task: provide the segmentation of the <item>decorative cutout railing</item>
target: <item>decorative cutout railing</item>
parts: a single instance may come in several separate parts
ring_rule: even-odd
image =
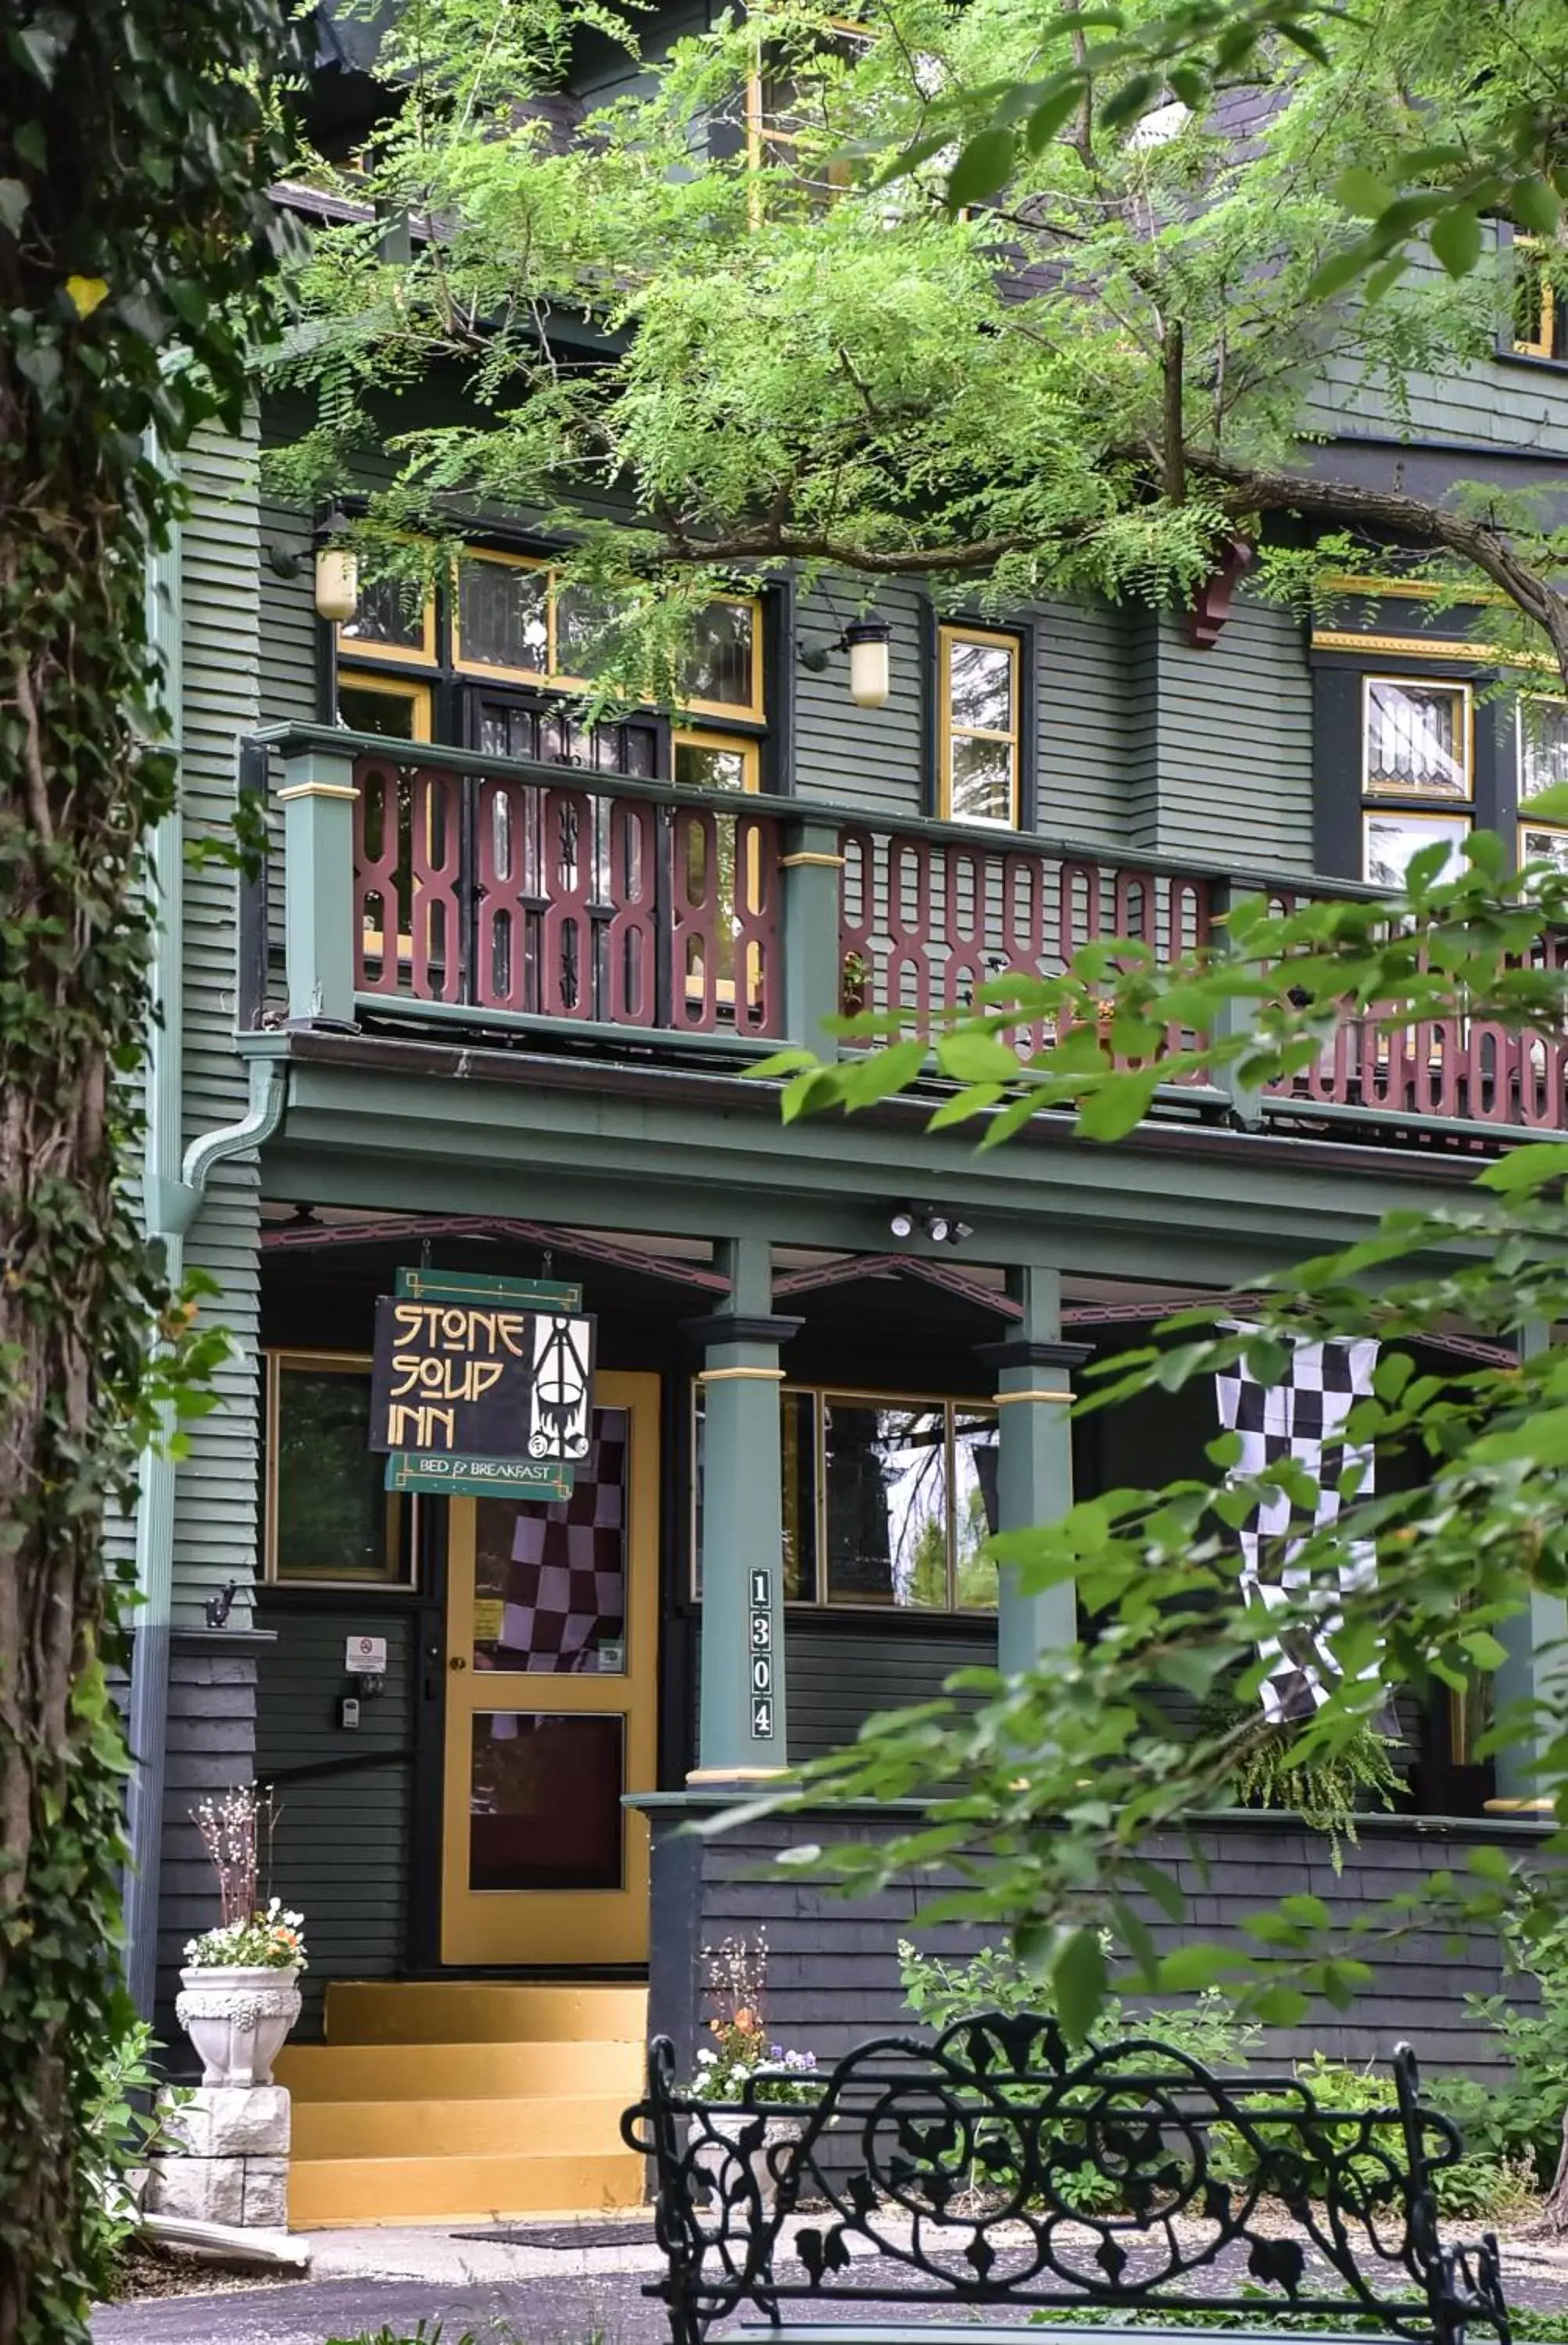
[[[845,816],[824,803],[697,791],[622,774],[290,726],[244,744],[246,787],[256,791],[271,757],[283,818],[283,1005],[275,1000],[264,883],[253,882],[241,921],[242,1021],[341,1029],[393,1013],[567,1028],[765,1049],[780,1041],[832,1048],[827,1024],[837,1013],[882,1012],[914,1033],[1012,971],[1057,976],[1092,942],[1129,938],[1161,961],[1219,941],[1228,904],[1259,893],[1282,914],[1307,894],[1339,893],[1334,883],[1244,874],[952,825]],[[1186,1087],[1155,1109],[1323,1129],[1444,1132],[1453,1145],[1492,1146],[1507,1133],[1568,1130],[1568,1039],[1461,1018],[1397,1025],[1349,1014],[1313,1065],[1255,1098],[1234,1092],[1223,1075],[1178,1075],[1174,1056],[1199,1038],[1172,1026],[1154,1064]],[[1019,1014],[1011,1032],[1022,1055],[1049,1045],[1061,1022]],[[1543,933],[1532,949],[1538,965],[1568,974],[1568,933]],[[1107,1043],[1116,1042],[1107,1002],[1091,1010]]]
[[[364,995],[621,1027],[773,1037],[782,1030],[778,821],[739,801],[697,804],[596,774],[549,779],[453,769],[392,752],[361,754],[355,762],[353,900],[357,991]]]

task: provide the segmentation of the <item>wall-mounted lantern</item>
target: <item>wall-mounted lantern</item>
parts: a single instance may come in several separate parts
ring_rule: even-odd
[[[874,708],[885,706],[891,695],[891,627],[885,620],[869,618],[851,621],[834,642],[800,650],[800,664],[814,674],[825,672],[835,652],[849,653],[849,689],[850,700],[858,706]]]
[[[352,621],[359,609],[359,563],[357,554],[341,541],[349,519],[335,502],[319,522],[316,529],[313,567],[313,601],[318,616],[329,624],[343,624]],[[304,558],[300,552],[273,544],[265,548],[266,561],[275,575],[287,580],[300,576]]]

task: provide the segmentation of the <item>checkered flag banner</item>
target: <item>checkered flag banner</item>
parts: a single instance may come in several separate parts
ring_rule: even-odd
[[[1340,1509],[1339,1477],[1351,1462],[1363,1466],[1362,1493],[1372,1490],[1372,1451],[1339,1441],[1354,1401],[1369,1394],[1380,1346],[1375,1337],[1297,1343],[1283,1383],[1267,1389],[1252,1376],[1244,1359],[1216,1373],[1217,1399],[1222,1426],[1239,1434],[1243,1448],[1233,1470],[1237,1477],[1252,1477],[1288,1457],[1306,1467],[1318,1487],[1313,1529],[1336,1522]],[[1342,1617],[1337,1604],[1326,1599],[1320,1629],[1298,1622],[1258,1645],[1270,1668],[1260,1692],[1266,1716],[1276,1722],[1308,1719],[1329,1696],[1338,1673],[1326,1646]],[[1284,1490],[1271,1491],[1241,1533],[1243,1591],[1277,1612],[1311,1585],[1309,1569],[1298,1560],[1306,1534],[1291,1539],[1292,1508]],[[1360,1541],[1339,1561],[1337,1593],[1365,1586],[1375,1577],[1375,1548]],[[1325,1477],[1324,1447],[1332,1446]]]

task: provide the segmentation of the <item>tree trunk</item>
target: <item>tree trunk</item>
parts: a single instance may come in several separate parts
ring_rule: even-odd
[[[1559,2238],[1568,2229],[1568,2109],[1564,2109],[1559,2159],[1552,2185],[1544,2198],[1538,2222],[1531,2227],[1531,2235]]]

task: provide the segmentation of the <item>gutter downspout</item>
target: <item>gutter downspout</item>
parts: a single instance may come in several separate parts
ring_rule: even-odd
[[[183,807],[178,801],[152,834],[148,863],[158,911],[149,977],[150,1015],[147,1057],[143,1215],[148,1243],[161,1247],[167,1280],[177,1287],[184,1274],[183,1244],[216,1164],[260,1146],[279,1126],[284,1100],[283,1066],[265,1055],[249,1061],[249,1110],[240,1121],[203,1133],[183,1150]],[[164,1440],[145,1449],[138,1463],[135,1547],[137,1582],[142,1600],[135,1614],[127,1734],[132,1757],[126,1812],[129,1858],[126,1881],[127,1985],[140,2015],[151,2019],[156,1996],[161,1849],[166,1780],[177,1465]],[[168,548],[150,555],[148,583],[148,634],[160,656],[172,739],[178,751],[183,741],[183,662],[179,527],[176,523]]]

